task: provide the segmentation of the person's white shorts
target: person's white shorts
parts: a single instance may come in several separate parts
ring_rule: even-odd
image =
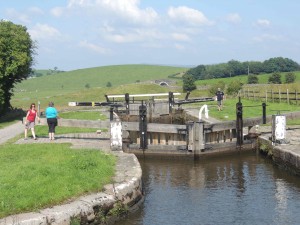
[[[26,122],[25,125],[25,129],[29,129],[34,128],[35,123],[33,122]]]

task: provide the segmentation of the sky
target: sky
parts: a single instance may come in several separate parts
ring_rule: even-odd
[[[56,69],[65,71],[109,65],[138,64],[146,64],[180,66],[192,66],[225,63],[231,60],[246,61],[263,61],[273,57],[280,57],[289,58],[300,63],[300,29],[299,25],[300,17],[300,0],[154,0],[0,0],[0,19],[7,20],[27,27],[27,31],[36,44],[36,51],[34,69]]]

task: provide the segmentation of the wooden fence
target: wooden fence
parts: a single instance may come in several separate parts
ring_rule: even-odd
[[[246,99],[257,100],[268,102],[285,102],[288,104],[294,104],[298,105],[299,101],[300,103],[300,98],[299,91],[296,90],[292,91],[288,89],[267,90],[263,90],[251,89],[247,88],[249,89],[243,89],[239,92],[239,96]]]

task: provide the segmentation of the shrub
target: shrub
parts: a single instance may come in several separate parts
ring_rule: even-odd
[[[229,84],[227,88],[227,94],[230,95],[234,95],[238,94],[238,92],[242,89],[243,83],[242,83],[239,81],[233,81],[230,83]]]
[[[258,79],[257,75],[249,75],[248,78],[248,84],[258,84]]]
[[[281,74],[277,72],[273,73],[270,77],[269,76],[268,83],[273,84],[279,84],[283,83],[281,81]]]
[[[290,72],[286,74],[285,75],[285,83],[294,83],[296,79],[296,75],[294,73]]]

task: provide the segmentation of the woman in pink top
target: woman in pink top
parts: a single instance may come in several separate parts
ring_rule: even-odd
[[[34,129],[35,124],[35,120],[37,117],[39,122],[40,120],[40,119],[35,108],[35,104],[33,103],[32,103],[29,110],[28,111],[26,116],[25,129],[25,138],[23,139],[27,140],[27,137],[28,129],[31,129],[32,137],[33,135],[34,140],[37,140]]]

